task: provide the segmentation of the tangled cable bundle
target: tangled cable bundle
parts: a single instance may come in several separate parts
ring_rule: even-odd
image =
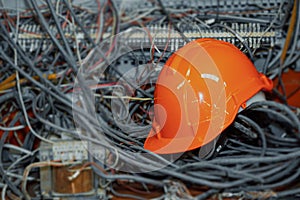
[[[300,8],[298,0],[270,1],[266,6],[250,2],[238,7],[238,1],[233,0],[231,5],[218,0],[203,5],[197,1],[168,2],[163,0],[153,1],[141,1],[121,4],[118,0],[88,0],[81,3],[66,0],[60,1],[41,1],[30,0],[23,5],[18,0],[15,7],[9,7],[3,0],[0,15],[0,154],[0,184],[2,199],[42,199],[40,169],[47,167],[58,167],[82,165],[74,170],[67,180],[74,180],[87,169],[91,169],[97,180],[96,188],[104,192],[102,197],[99,193],[97,199],[110,199],[111,195],[132,199],[205,199],[209,198],[262,199],[284,199],[289,197],[300,198],[300,133],[299,108],[288,104],[289,99],[295,95],[298,89],[292,94],[287,94],[282,77],[287,70],[296,71],[299,67],[300,48],[299,44]],[[222,133],[211,152],[205,157],[199,156],[201,148],[180,154],[159,155],[144,149],[144,142],[152,126],[155,86],[158,76],[166,61],[175,51],[188,42],[201,37],[208,37],[231,42],[246,54],[253,62],[259,71],[276,82],[273,92],[266,94],[267,100],[253,103],[238,114],[232,124]],[[63,140],[87,141],[88,147],[95,146],[89,153],[86,162],[72,161],[42,160],[44,145],[51,145]],[[73,194],[72,199],[80,195]]]

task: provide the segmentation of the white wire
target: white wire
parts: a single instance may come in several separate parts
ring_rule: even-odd
[[[21,157],[18,159],[7,168],[7,171],[11,171],[9,170],[13,169],[14,166],[23,160],[31,156],[30,154],[28,154],[24,155],[23,157]],[[34,154],[38,151],[40,150],[38,149],[34,150],[32,153]]]
[[[33,154],[33,152],[28,150],[14,145],[7,143],[8,144],[4,144],[4,148],[8,148],[11,149],[24,153],[32,156]]]
[[[4,200],[6,199],[5,196],[8,185],[6,183],[2,189],[1,195],[1,199]]]
[[[103,4],[103,7],[100,9],[99,18],[100,21],[99,22],[100,27],[99,28],[99,33],[98,31],[97,36],[95,42],[97,44],[100,42],[101,36],[102,31],[103,33],[104,23],[104,15],[103,17],[104,13],[103,15],[105,7]]]
[[[23,180],[23,176],[21,175],[20,175],[13,173],[5,171],[5,174],[8,176],[22,180]],[[34,177],[29,176],[25,178],[30,181],[36,180],[36,178]]]
[[[76,49],[76,55],[77,55],[80,68],[82,67],[82,61],[79,50],[79,44],[77,35],[76,30],[76,26],[73,18],[72,16],[72,21],[74,34]]]
[[[8,127],[6,127],[0,126],[0,130],[5,131],[16,131],[24,128],[26,126],[22,125],[18,125],[20,126]]]
[[[26,126],[23,125],[18,125],[20,126],[10,127],[6,127],[0,126],[0,130],[7,131],[14,131],[22,129]],[[18,29],[20,20],[19,11],[20,10],[16,9],[17,11],[17,20],[16,27],[15,38],[15,42],[17,42],[18,38]],[[17,64],[17,52],[15,48],[14,50],[14,54],[15,64]],[[18,7],[18,1],[16,2],[17,4],[17,9]]]
[[[149,9],[147,12],[140,14],[142,15],[139,15],[134,18],[132,16],[126,17],[122,17],[122,21],[124,21],[121,23],[127,23],[127,24],[131,23],[135,21],[137,21],[142,18],[147,16],[154,11],[158,9],[156,8],[151,8],[153,9]]]
[[[33,130],[33,129],[29,121],[26,109],[24,103],[21,91],[21,89],[19,75],[18,71],[16,71],[16,75],[17,85],[18,94],[22,108],[23,114],[24,114],[25,120],[32,134],[34,135],[41,140],[46,142],[49,143],[53,143],[53,142],[41,136]],[[16,31],[15,42],[16,42],[18,38],[19,21],[19,12],[17,12],[17,18]],[[17,59],[18,57],[17,51],[14,47],[14,61],[15,65],[18,65]]]
[[[154,99],[152,98],[141,98],[137,97],[125,96],[114,96],[106,95],[94,94],[94,96],[108,99],[127,99],[131,100],[144,101],[151,101]]]
[[[1,90],[0,93],[1,94],[5,94],[13,91],[11,90],[13,89],[9,89],[5,90]]]
[[[27,113],[23,99],[21,91],[20,81],[19,78],[19,74],[17,70],[16,72],[17,86],[18,94],[20,101],[22,109],[26,123],[30,130],[33,135],[39,139],[45,142],[53,144],[54,142],[45,138],[41,136],[37,133],[35,131],[32,127],[29,121]]]

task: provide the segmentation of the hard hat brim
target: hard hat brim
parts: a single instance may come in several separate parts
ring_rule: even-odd
[[[148,137],[147,138],[144,144],[144,148],[158,154],[171,154],[183,152],[193,149],[197,148],[199,145],[199,143],[204,143],[198,138],[193,137],[173,138],[160,138],[155,134],[161,134],[159,133],[154,133],[154,130],[151,130],[149,135],[152,135]]]

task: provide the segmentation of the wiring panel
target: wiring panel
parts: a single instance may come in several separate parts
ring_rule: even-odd
[[[300,11],[299,0],[216,0],[210,1],[182,0],[178,1],[160,0],[44,0],[0,1],[0,178],[1,199],[148,199],[158,200],[163,199],[275,199],[300,198],[300,160],[300,127],[299,97],[299,80],[286,75],[300,72],[300,32]],[[253,103],[237,114],[233,123],[210,145],[178,154],[159,155],[145,149],[143,145],[152,127],[155,105],[154,94],[160,71],[174,52],[189,42],[200,38],[211,38],[232,43],[245,54],[258,70],[274,82],[274,88],[269,92],[265,92],[266,100]],[[289,89],[286,85],[288,79],[295,84]]]

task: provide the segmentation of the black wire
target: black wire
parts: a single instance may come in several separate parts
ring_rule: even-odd
[[[147,199],[136,195],[128,194],[118,193],[120,192],[115,191],[112,184],[110,184],[110,189],[113,195],[116,196],[127,198],[134,199],[142,200],[146,200]]]
[[[299,119],[294,112],[290,110],[288,106],[272,101],[262,101],[260,102],[256,102],[250,105],[248,108],[249,109],[257,107],[266,106],[273,107],[271,108],[277,109],[283,112],[295,123],[295,127],[296,127],[298,133],[294,135],[300,139],[300,123]]]
[[[6,174],[6,173],[3,167],[3,160],[2,162],[3,156],[3,147],[5,142],[7,138],[9,133],[8,131],[4,131],[2,134],[0,142],[0,173],[2,178],[6,183],[8,186],[12,191],[12,192],[21,197],[23,197],[23,196],[22,192],[18,189],[16,185],[15,185],[11,182]],[[18,112],[15,117],[9,124],[9,126],[14,126],[19,119],[22,115],[22,113],[20,112]]]
[[[3,102],[7,101],[12,98],[16,96],[17,93],[14,91],[13,92],[7,93],[0,96],[0,104],[5,103]]]
[[[65,45],[65,49],[66,48],[69,55],[71,57],[73,54],[71,50],[67,40],[66,39],[65,35],[59,23],[59,21],[56,14],[51,1],[50,0],[46,0],[46,2],[49,8],[56,25],[58,31]]]
[[[63,0],[65,4],[70,12],[75,21],[82,31],[89,42],[95,49],[96,45],[94,41],[88,33],[82,23],[78,18],[73,9],[68,0]],[[100,56],[105,59],[104,53],[103,55]]]
[[[68,54],[63,48],[59,42],[56,38],[52,33],[48,25],[48,24],[45,19],[38,7],[37,2],[34,0],[30,0],[31,3],[37,15],[39,20],[40,20],[41,24],[44,28],[55,45],[64,57],[64,58],[69,65],[75,72],[77,72],[76,63],[73,58],[73,56],[69,55]],[[50,9],[51,11],[51,8]]]
[[[269,66],[270,61],[272,56],[273,50],[273,48],[270,48],[268,52],[268,55],[262,68],[262,73],[265,74],[267,73],[267,70]]]
[[[134,181],[139,184],[146,183],[163,187],[163,180],[184,180],[184,184],[195,184],[208,185],[212,189],[194,198],[199,199],[205,199],[221,192],[232,191],[262,190],[295,183],[299,180],[299,138],[299,119],[290,109],[279,104],[269,103],[255,103],[247,108],[246,112],[240,113],[233,126],[242,130],[245,134],[241,135],[236,129],[230,129],[230,140],[215,158],[210,160],[204,160],[183,154],[177,162],[165,161],[163,156],[149,152],[143,149],[143,139],[133,138],[122,131],[113,118],[110,107],[105,105],[111,102],[106,99],[102,99],[99,104],[95,119],[90,116],[91,107],[96,106],[89,102],[93,97],[84,91],[81,95],[87,97],[86,103],[89,108],[85,110],[75,106],[74,112],[83,118],[79,121],[86,130],[91,133],[91,139],[84,135],[78,135],[72,118],[73,114],[71,109],[73,105],[68,98],[73,93],[65,94],[71,90],[75,77],[74,73],[66,74],[71,67],[77,69],[70,42],[65,38],[51,1],[46,0],[50,11],[49,21],[46,22],[46,16],[42,14],[42,9],[34,7],[36,13],[40,12],[44,19],[45,25],[40,19],[40,24],[53,34],[49,28],[51,24],[55,24],[63,43],[54,36],[48,41],[49,47],[46,51],[42,52],[42,43],[40,43],[35,53],[23,52],[21,43],[15,43],[9,35],[15,29],[10,21],[3,20],[13,30],[9,32],[4,25],[5,23],[1,23],[0,35],[3,39],[0,50],[1,59],[4,63],[1,69],[2,81],[17,71],[31,83],[25,86],[33,96],[22,94],[25,101],[26,110],[33,110],[34,117],[29,116],[37,131],[54,132],[59,135],[67,133],[74,139],[82,138],[89,141],[93,139],[99,145],[106,146],[99,141],[98,132],[105,133],[105,139],[117,147],[117,151],[120,151],[120,166],[125,165],[131,170],[138,168],[150,170],[164,163],[167,167],[152,172],[141,174],[130,173],[122,175],[107,171],[107,175],[103,174],[93,166],[93,171],[104,180],[112,181],[111,186],[119,179]],[[90,36],[83,22],[92,23],[93,17],[85,16],[80,21],[73,7],[68,1],[64,0],[67,8],[71,13],[76,23],[84,33],[85,37],[88,41],[82,42],[79,48],[81,57],[85,57],[91,49],[85,45],[92,45],[103,59],[104,63],[109,64],[104,55],[98,48]],[[116,34],[122,30],[122,16],[117,7],[115,1],[111,1],[111,11],[113,16],[115,29],[111,31]],[[185,37],[176,24],[179,20],[172,19],[171,15],[161,1],[159,0],[162,14],[167,16],[169,22]],[[44,72],[54,72],[62,74],[56,85],[42,77]],[[153,87],[147,91],[133,84],[129,85],[137,90],[136,97],[141,97],[145,96],[152,97]],[[15,166],[15,173],[20,174],[27,163],[36,161],[36,154]],[[5,105],[11,100],[17,89],[11,88],[12,93],[5,93],[0,96],[0,101]],[[135,101],[130,101],[130,116],[140,112],[138,108],[145,105]],[[278,193],[278,197],[284,197],[299,194],[299,190],[288,188]],[[28,133],[22,147],[28,149],[32,149],[35,137]],[[293,133],[283,138],[269,127],[289,125],[284,128],[278,127],[279,131],[289,130]],[[220,23],[225,19],[236,22],[237,18],[229,15],[218,15],[223,11],[218,8],[217,16]],[[268,54],[257,52],[258,56],[266,57],[265,66],[274,61],[272,52]],[[256,112],[269,113],[263,116],[268,119],[262,123],[256,116]],[[122,77],[124,75],[117,69],[111,69],[109,75]],[[13,63],[13,49],[18,52],[18,66]],[[10,160],[0,165],[6,169],[15,158],[10,154]],[[11,101],[12,109],[21,109],[18,101]],[[294,54],[285,65],[296,60],[299,55]],[[88,89],[81,79],[79,84],[82,89]],[[111,146],[107,146],[111,154],[115,154],[115,149]],[[24,23],[33,24],[32,19],[23,19]],[[243,21],[249,23],[259,19],[253,19],[247,20],[244,16]],[[32,78],[36,73],[40,78],[40,82]],[[150,157],[143,157],[141,153],[150,153]],[[159,15],[152,18],[158,21],[163,15]],[[59,12],[63,13],[65,7],[61,6]],[[9,184],[8,189],[17,194]],[[65,60],[66,55],[70,57],[69,62]],[[23,117],[19,124],[25,124]],[[274,54],[280,49],[273,48]],[[214,15],[208,15],[204,17],[217,17]],[[64,91],[59,90],[66,84]],[[12,185],[19,183],[10,181],[7,176]],[[118,53],[116,48],[112,53]],[[238,120],[244,117],[242,123]]]
[[[255,122],[249,118],[241,114],[240,113],[237,117],[242,120],[246,122],[246,123],[250,123],[248,124],[255,129],[260,136],[262,148],[261,152],[261,156],[262,158],[265,154],[267,147],[266,137],[265,136],[263,131],[256,122]]]
[[[65,96],[65,95],[60,92],[51,82],[44,77],[40,70],[37,69],[29,58],[30,57],[26,56],[22,49],[9,37],[5,37],[11,47],[12,48],[16,48],[18,53],[26,62],[33,71],[39,76],[40,80],[41,80],[53,89],[60,97],[61,98],[59,99],[64,98],[67,100],[68,100]],[[34,83],[35,82],[37,82],[28,75],[24,70],[17,66],[17,71],[18,71],[29,80]],[[2,53],[3,58],[10,64],[12,64],[11,58],[5,53],[4,52],[2,48],[0,46],[0,50]],[[2,23],[0,23],[0,27],[1,27],[5,34],[9,35],[9,34],[5,28]],[[26,76],[24,75],[25,73],[26,75]],[[47,87],[42,87],[45,88]],[[41,83],[40,85],[42,85]],[[19,69],[21,70],[18,70]],[[28,78],[29,77],[31,78]]]
[[[297,188],[288,190],[281,191],[276,193],[276,198],[281,198],[290,196],[290,197],[294,199],[295,197],[295,195],[299,195],[300,193],[300,188]]]
[[[161,8],[162,13],[167,16],[168,21],[169,21],[174,28],[180,35],[185,42],[187,43],[191,42],[190,41],[178,27],[176,23],[175,24],[170,14],[167,10],[165,6],[164,5],[161,0],[157,0],[157,1],[159,4],[159,5]]]
[[[268,115],[266,117],[270,118],[270,120],[275,120],[279,122],[284,123],[286,126],[286,123],[288,123],[288,127],[292,127],[297,128],[293,122],[287,117],[281,113],[279,113],[271,109],[266,109],[268,108],[259,107],[261,108],[255,108],[251,109],[251,111],[255,111],[262,112]]]
[[[207,199],[213,195],[218,193],[220,190],[215,189],[211,189],[199,195],[195,196],[195,199],[198,200],[203,200]]]
[[[246,49],[250,58],[250,59],[253,63],[254,59],[254,58],[251,50],[249,46],[245,41],[244,39],[242,40],[239,39],[238,36],[237,37]],[[237,35],[237,33],[229,27],[225,25],[221,24],[213,24],[215,25],[211,26],[211,28],[218,27],[224,28],[229,31],[234,35]]]
[[[72,106],[74,105],[70,102],[62,98],[58,95],[47,88],[47,87],[35,80],[30,76],[22,69],[18,66],[13,63],[7,55],[3,51],[1,47],[0,48],[0,53],[3,57],[12,67],[18,71],[25,77],[40,88],[41,89],[52,96],[58,100],[62,103],[70,108],[73,108],[72,112],[73,111],[77,112],[84,116],[94,124],[98,124],[98,122],[88,113],[87,113],[80,108],[76,106]]]

